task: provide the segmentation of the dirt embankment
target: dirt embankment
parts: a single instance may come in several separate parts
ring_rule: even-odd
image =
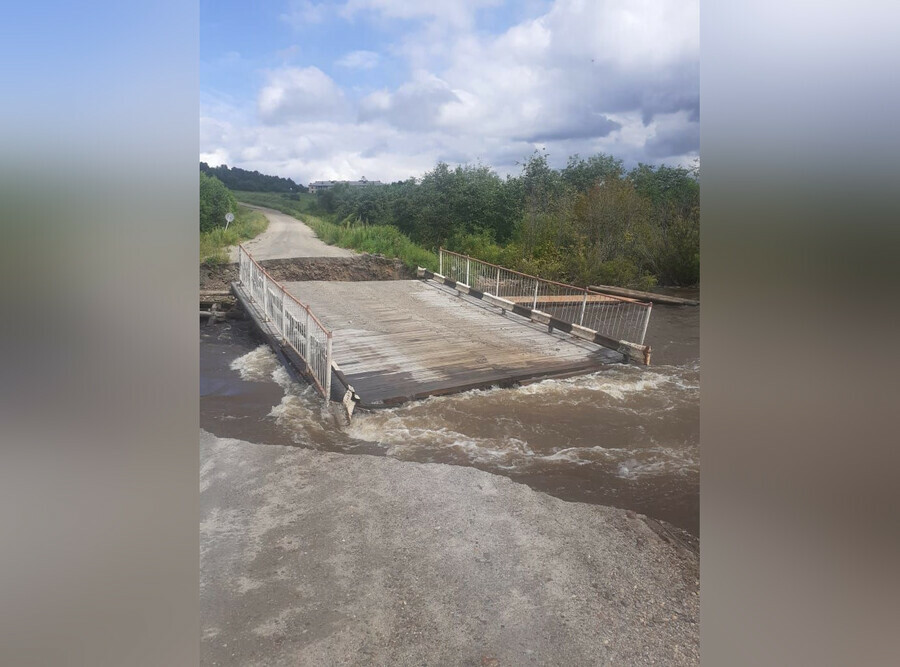
[[[410,279],[416,276],[398,260],[389,259],[379,255],[364,254],[350,257],[311,257],[264,260],[259,263],[278,282],[291,281],[319,280],[338,281],[377,281]],[[238,265],[233,263],[217,266],[200,266],[199,275],[199,290],[226,290],[230,288],[230,283],[238,279]]]

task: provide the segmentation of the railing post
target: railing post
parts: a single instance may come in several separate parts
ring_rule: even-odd
[[[583,296],[583,300],[580,314],[579,323],[580,326],[583,326],[584,318],[586,307],[586,303],[588,294],[588,290],[586,288]]]
[[[540,282],[536,279],[536,283],[535,288],[533,304],[532,309],[536,309],[537,299]]]
[[[652,306],[652,302],[647,307],[645,313],[641,336],[637,344],[643,345],[645,337],[649,322]]]
[[[282,287],[281,314],[281,330],[283,342],[286,344],[288,343],[288,338],[286,332],[287,327],[286,304],[286,292]]]
[[[306,314],[306,339],[305,358],[304,360],[307,364],[308,368],[311,368],[311,360],[312,356],[311,351],[311,341],[310,312],[308,306],[304,306]]]
[[[467,255],[466,260],[467,258],[466,271],[466,277],[465,284],[470,287],[470,259]]]
[[[325,373],[324,396],[326,405],[330,402],[332,366],[332,333],[328,331],[326,342],[326,364]]]
[[[443,276],[444,275],[443,270],[443,248],[439,248],[439,271],[438,273]]]
[[[500,268],[498,265],[497,271],[496,286],[496,290],[494,296],[500,296],[499,292],[500,290],[500,277],[501,275]]]

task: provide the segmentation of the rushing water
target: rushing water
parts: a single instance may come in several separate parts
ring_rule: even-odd
[[[387,455],[404,460],[469,465],[512,478],[564,499],[633,509],[699,534],[699,308],[655,305],[646,341],[653,347],[653,367],[612,366],[598,373],[564,380],[549,380],[513,389],[494,389],[433,398],[379,411],[357,411],[349,427],[323,412],[321,400],[311,387],[292,382],[269,348],[259,342],[246,322],[201,326],[201,427],[217,435],[267,444],[287,444],[348,453]]]

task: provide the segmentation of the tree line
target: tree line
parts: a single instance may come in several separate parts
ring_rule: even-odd
[[[442,161],[421,177],[382,186],[355,188],[339,185],[318,195],[317,207],[330,218],[345,225],[392,225],[423,247],[433,250],[440,246],[543,277],[581,284],[614,284],[648,288],[653,285],[694,285],[699,283],[699,175],[696,169],[641,164],[626,171],[621,160],[601,153],[587,158],[572,155],[563,169],[551,168],[546,154],[537,152],[523,162],[520,174],[503,178],[484,164],[451,167]]]
[[[230,168],[226,165],[211,167],[206,162],[200,162],[200,172],[219,179],[227,187],[232,190],[260,192],[279,192],[292,193],[307,192],[307,187],[299,184],[288,178],[262,174],[257,171],[250,171],[235,167]]]

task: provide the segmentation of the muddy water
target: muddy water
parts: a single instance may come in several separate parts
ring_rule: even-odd
[[[514,389],[496,389],[435,398],[386,410],[356,413],[349,427],[322,413],[321,401],[310,387],[292,382],[271,351],[254,336],[248,323],[238,322],[201,327],[201,427],[219,436],[239,438],[258,443],[294,445],[350,453],[385,455],[404,460],[468,465],[506,476],[563,499],[611,505],[636,510],[699,534],[699,308],[655,305],[647,340],[653,347],[653,366],[649,368],[616,365],[596,374],[563,380],[550,380]],[[682,291],[681,295],[692,298],[696,293]]]

